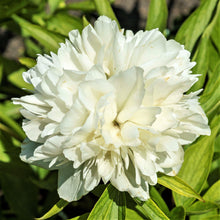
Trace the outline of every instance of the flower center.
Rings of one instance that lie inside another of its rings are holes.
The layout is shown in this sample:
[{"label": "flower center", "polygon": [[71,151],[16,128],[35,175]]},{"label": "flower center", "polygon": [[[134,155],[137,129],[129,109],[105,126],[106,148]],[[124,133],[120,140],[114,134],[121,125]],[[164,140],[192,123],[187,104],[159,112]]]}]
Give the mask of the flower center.
[{"label": "flower center", "polygon": [[112,122],[114,127],[120,128],[120,124],[115,120]]}]

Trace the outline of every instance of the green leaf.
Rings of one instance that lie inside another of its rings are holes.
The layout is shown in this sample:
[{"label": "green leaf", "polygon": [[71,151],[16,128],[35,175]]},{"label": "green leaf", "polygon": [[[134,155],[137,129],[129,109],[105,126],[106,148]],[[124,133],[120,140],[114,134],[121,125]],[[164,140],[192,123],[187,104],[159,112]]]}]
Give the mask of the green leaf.
[{"label": "green leaf", "polygon": [[196,91],[202,88],[207,74],[209,63],[209,49],[208,51],[209,38],[205,37],[200,40],[200,43],[196,52],[196,53],[193,58],[192,61],[194,61],[197,63],[195,67],[193,69],[193,74],[200,74],[199,79],[193,86],[190,90],[190,92],[192,91]]},{"label": "green leaf", "polygon": [[166,203],[163,199],[160,194],[156,189],[156,188],[152,186],[150,189],[150,196],[152,199],[164,213],[168,216],[169,214],[169,209]]},{"label": "green leaf", "polygon": [[120,29],[120,25],[113,11],[109,1],[107,0],[94,0],[95,5],[98,13],[100,15],[104,15],[116,21]]},{"label": "green leaf", "polygon": [[[37,186],[39,187],[37,188],[46,189],[50,191],[56,190],[57,186],[56,187],[57,183],[57,173],[53,173],[49,174],[45,179],[37,178],[32,178],[31,181]],[[46,173],[48,174],[48,172]]]},{"label": "green leaf", "polygon": [[86,213],[80,216],[75,217],[68,220],[87,220],[87,219],[89,215],[89,213]]},{"label": "green leaf", "polygon": [[216,48],[212,42],[213,41],[209,41],[208,50],[209,50],[208,55],[209,53],[209,66],[210,72],[214,72],[218,63],[220,60],[220,52],[219,54],[217,50],[216,49]]},{"label": "green leaf", "polygon": [[16,15],[13,15],[12,17],[16,23],[17,22],[21,27],[23,31],[24,29],[26,32],[27,33],[34,38],[49,51],[51,51],[56,52],[59,46],[58,42],[59,43],[60,43],[64,41],[64,37],[61,36],[57,34],[55,34],[45,29],[44,28],[34,24],[32,24],[24,19]]},{"label": "green leaf", "polygon": [[184,207],[180,206],[173,208],[170,213],[170,220],[185,220],[185,211]]},{"label": "green leaf", "polygon": [[7,163],[11,161],[9,160],[11,160],[9,155],[8,154],[6,149],[5,144],[2,137],[2,132],[0,132],[0,161],[4,163]]},{"label": "green leaf", "polygon": [[159,29],[162,33],[163,31],[166,27],[167,23],[168,12],[166,0],[151,0],[150,3],[150,5],[148,15],[146,26],[145,30],[150,30],[155,28],[159,28]]},{"label": "green leaf", "polygon": [[219,204],[220,206],[220,180],[219,180],[214,184],[213,184],[205,194],[204,197],[205,200],[208,200]]},{"label": "green leaf", "polygon": [[215,209],[217,209],[220,207],[216,204],[208,201],[204,202],[199,201],[195,203],[191,206],[186,209],[187,214],[201,214],[206,213]]},{"label": "green leaf", "polygon": [[210,36],[213,31],[214,27],[219,24],[218,23],[217,21],[220,20],[220,2],[218,5],[217,11],[213,20],[212,21],[205,30],[203,34],[202,35],[199,45],[193,58],[193,61],[196,61],[197,65],[193,68],[193,74],[200,74],[198,82],[195,84],[193,86],[190,90],[191,91],[195,91],[202,88],[206,77],[209,65],[210,62],[213,57],[210,56],[209,52],[214,52],[209,49],[210,44],[211,44],[210,40]]},{"label": "green leaf", "polygon": [[76,2],[72,2],[67,5],[66,8],[67,9],[77,10],[88,11],[95,11],[96,8],[93,0],[86,0],[84,1]]},{"label": "green leaf", "polygon": [[28,56],[35,58],[37,57],[37,54],[42,54],[43,52],[43,51],[40,45],[39,45],[31,39],[29,38],[25,38],[27,39],[24,39],[25,46],[26,48],[26,52]]},{"label": "green leaf", "polygon": [[[136,219],[134,220],[150,219],[146,216],[145,212],[144,214],[140,207],[134,199],[127,193],[126,194],[126,220],[133,220]],[[139,203],[139,200],[138,201]]]},{"label": "green leaf", "polygon": [[[207,192],[205,193],[203,197],[206,201],[206,203],[204,204],[200,204],[200,202],[197,202],[188,208],[187,207],[187,212],[190,212],[194,211],[194,214],[196,210],[197,211],[197,215],[193,216],[190,217],[190,220],[193,220],[208,219],[216,215],[217,217],[218,210],[217,212],[217,208],[213,209],[215,205],[215,207],[220,205],[220,180],[219,180],[209,188]],[[208,212],[204,214],[198,215],[199,212],[202,213],[202,211],[208,211]],[[209,203],[208,204],[208,205],[205,204]]]},{"label": "green leaf", "polygon": [[175,40],[185,45],[185,48],[191,52],[196,42],[202,33],[205,29],[210,20],[211,17],[214,9],[215,9],[216,3],[219,1],[215,0],[211,0],[213,1],[203,1],[199,7],[193,12],[183,24],[180,28],[176,36]]},{"label": "green leaf", "polygon": [[62,199],[60,199],[46,214],[39,218],[36,218],[36,220],[42,220],[47,219],[57,214],[65,208],[65,207],[70,203]]},{"label": "green leaf", "polygon": [[[80,10],[87,12],[88,11],[94,11],[96,10],[96,6],[95,5],[94,0],[83,0],[85,1],[76,2],[72,2],[66,5],[65,9]],[[114,2],[114,0],[110,0],[110,3]]]},{"label": "green leaf", "polygon": [[11,0],[1,0],[0,3],[0,19],[1,19],[9,17],[14,13],[15,13],[27,5],[30,2],[27,0],[21,0],[17,1]]},{"label": "green leaf", "polygon": [[0,61],[0,86],[2,81],[3,75],[3,62],[1,58]]},{"label": "green leaf", "polygon": [[208,77],[210,78],[204,91],[200,99],[200,102],[207,115],[209,118],[209,119],[213,118],[216,115],[220,113],[220,73],[219,75],[220,69],[220,62],[219,62],[212,76]]},{"label": "green leaf", "polygon": [[[4,191],[4,195],[9,205],[13,211],[17,214],[20,219],[24,220],[28,220],[33,219],[36,214],[37,208],[37,191],[36,187],[32,184],[28,178],[18,178],[18,177],[11,174],[4,172],[6,173],[1,173],[0,181],[1,183],[2,190]],[[17,169],[16,172],[19,172],[19,169]]]},{"label": "green leaf", "polygon": [[220,3],[219,1],[217,11],[215,17],[216,17],[216,21],[215,26],[212,31],[211,38],[215,45],[219,53],[220,53],[220,45],[219,41],[220,35],[220,27],[219,29],[220,25]]},{"label": "green leaf", "polygon": [[10,101],[12,100],[8,100],[4,102],[5,103],[0,104],[0,108],[7,116],[12,118],[14,119],[18,119],[20,116],[20,106],[16,105],[15,105]]},{"label": "green leaf", "polygon": [[18,123],[16,122],[6,114],[5,113],[3,110],[5,109],[1,107],[3,106],[0,106],[0,121],[4,122],[7,126],[8,126],[15,132],[18,139],[18,140],[22,141],[25,137],[25,135],[23,131],[20,126],[21,125],[16,124]]},{"label": "green leaf", "polygon": [[143,217],[136,211],[132,209],[126,208],[126,220],[140,220],[147,219],[149,218]]},{"label": "green leaf", "polygon": [[158,183],[168,188],[177,193],[186,197],[197,198],[199,200],[204,201],[201,196],[197,193],[186,183],[180,178],[177,176],[168,176],[164,175],[158,178]]},{"label": "green leaf", "polygon": [[11,73],[8,77],[8,81],[11,82],[11,83],[19,88],[23,89],[24,88],[29,90],[33,90],[33,86],[31,84],[27,83],[23,80],[22,73],[26,71],[26,69],[25,68],[22,68],[18,69],[18,70]]},{"label": "green leaf", "polygon": [[94,187],[96,188],[92,190],[92,192],[95,196],[100,197],[103,193],[106,188],[106,185],[104,184],[100,184],[96,187]]},{"label": "green leaf", "polygon": [[35,66],[36,64],[36,60],[33,59],[28,57],[21,57],[20,59],[19,57],[19,62],[23,65],[29,68],[31,68]]},{"label": "green leaf", "polygon": [[36,213],[37,199],[37,192],[36,188],[27,177],[33,177],[33,173],[29,166],[21,161],[19,157],[20,149],[13,145],[13,141],[11,136],[4,132],[0,131],[0,177],[1,189],[3,190],[5,198],[7,201],[11,209],[18,215],[18,219],[22,219],[26,220],[33,219]]},{"label": "green leaf", "polygon": [[83,27],[81,19],[74,17],[62,12],[59,12],[52,16],[47,22],[47,29],[51,31],[54,31],[65,36],[68,36],[68,34],[71,30],[76,29],[77,29],[80,31],[81,31]]},{"label": "green leaf", "polygon": [[54,13],[60,6],[65,6],[65,0],[48,0],[49,9],[50,13],[50,15]]},{"label": "green leaf", "polygon": [[126,205],[125,192],[121,192],[116,189],[110,184],[109,184],[98,201],[95,205],[90,214],[88,218],[88,220],[99,219],[117,219],[121,220],[125,219],[125,215],[126,215],[125,211]]},{"label": "green leaf", "polygon": [[85,27],[90,24],[85,15],[83,17],[83,27]]},{"label": "green leaf", "polygon": [[[220,117],[220,116],[215,116],[215,117],[212,121],[211,126],[212,132],[210,136],[204,136],[199,139],[195,144],[193,144],[186,150],[185,155],[184,162],[178,174],[178,176],[191,186],[195,191],[199,193],[202,189],[204,184],[207,179],[212,160],[214,150],[214,146],[215,138],[217,134],[220,127],[219,121]],[[181,196],[175,193],[173,193],[175,202],[177,206],[181,206],[186,207],[190,205],[194,200],[193,198],[189,198]]]},{"label": "green leaf", "polygon": [[156,205],[152,199],[148,199],[147,201],[143,202],[138,199],[134,198],[134,199],[137,203],[138,204],[137,209],[138,209],[151,219],[154,220],[169,220],[169,219],[160,208]]}]

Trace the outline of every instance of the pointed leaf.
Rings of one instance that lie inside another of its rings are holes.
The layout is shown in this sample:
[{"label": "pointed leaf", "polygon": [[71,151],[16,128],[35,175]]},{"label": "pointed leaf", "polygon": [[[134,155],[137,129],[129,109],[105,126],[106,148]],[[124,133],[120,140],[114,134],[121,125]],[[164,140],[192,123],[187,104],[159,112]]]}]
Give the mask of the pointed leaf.
[{"label": "pointed leaf", "polygon": [[83,17],[83,27],[85,27],[90,24],[85,15]]},{"label": "pointed leaf", "polygon": [[139,210],[151,219],[154,220],[169,220],[169,219],[160,208],[156,205],[152,199],[148,199],[147,201],[143,202],[138,199],[135,198],[134,200],[136,201],[138,205],[137,208]]},{"label": "pointed leaf", "polygon": [[95,5],[93,0],[86,0],[78,2],[73,2],[69,3],[66,7],[66,9],[78,10],[87,11],[95,11],[96,9]]},{"label": "pointed leaf", "polygon": [[187,214],[201,214],[206,213],[219,208],[220,207],[216,204],[208,201],[204,202],[199,201],[195,203],[191,206],[186,209]]},{"label": "pointed leaf", "polygon": [[155,187],[152,186],[150,189],[150,196],[152,199],[158,206],[166,215],[169,215],[169,209],[166,203],[163,199],[159,192],[157,191]]},{"label": "pointed leaf", "polygon": [[62,12],[59,12],[52,16],[47,22],[47,29],[51,31],[54,31],[65,36],[68,36],[68,34],[71,30],[76,29],[77,29],[80,31],[81,31],[83,27],[81,19],[74,17]]},{"label": "pointed leaf", "polygon": [[178,207],[173,208],[170,213],[170,220],[185,220],[185,214],[186,216],[185,211],[185,210],[182,206],[178,206]]},{"label": "pointed leaf", "polygon": [[220,27],[219,29],[220,25],[220,3],[219,1],[217,11],[215,16],[217,17],[216,20],[215,27],[213,28],[211,37],[219,53],[220,53],[220,46],[219,42],[220,32]]},{"label": "pointed leaf", "polygon": [[21,28],[25,30],[28,34],[34,38],[49,51],[50,51],[56,52],[57,48],[58,50],[59,44],[57,44],[63,42],[64,38],[61,36],[57,34],[55,34],[37,25],[33,24],[32,24],[24,19],[16,15],[13,15],[12,17],[16,23],[17,22],[21,27]]},{"label": "pointed leaf", "polygon": [[88,220],[99,219],[117,219],[121,220],[125,219],[126,201],[125,196],[125,192],[121,192],[116,189],[110,184],[109,184],[98,201],[95,205],[88,218]]},{"label": "pointed leaf", "polygon": [[25,135],[22,129],[19,124],[6,114],[5,115],[4,108],[3,109],[1,105],[0,107],[0,121],[1,121],[8,126],[17,134],[18,138],[18,139],[22,141],[25,137]]},{"label": "pointed leaf", "polygon": [[99,15],[104,15],[116,21],[119,27],[120,27],[120,25],[116,17],[109,1],[107,0],[94,0],[94,1],[96,8],[97,11]]},{"label": "pointed leaf", "polygon": [[220,180],[217,181],[217,182],[213,184],[205,194],[204,197],[205,200],[211,201],[216,203],[220,205]]},{"label": "pointed leaf", "polygon": [[65,208],[65,206],[67,206],[69,202],[66,201],[62,199],[60,199],[46,214],[39,218],[36,218],[36,220],[42,220],[47,219],[57,214]]},{"label": "pointed leaf", "polygon": [[207,25],[208,24],[216,5],[217,1],[218,0],[213,0],[211,1],[203,1],[199,7],[195,10],[183,24],[180,28],[176,36],[175,40],[185,45],[185,48],[191,52],[196,42],[202,33],[205,29]]},{"label": "pointed leaf", "polygon": [[29,68],[31,68],[35,66],[36,65],[36,61],[33,59],[29,57],[21,57],[20,59],[19,57],[19,62]]},{"label": "pointed leaf", "polygon": [[213,74],[213,76],[211,76],[203,93],[200,99],[200,102],[207,115],[209,119],[213,118],[214,116],[220,113],[220,74],[220,62],[219,62]]},{"label": "pointed leaf", "polygon": [[33,90],[33,86],[31,84],[27,83],[23,80],[22,73],[26,71],[26,69],[25,68],[21,68],[11,73],[8,77],[8,81],[11,82],[11,83],[19,88],[23,89],[24,88],[29,90]]},{"label": "pointed leaf", "polygon": [[[220,202],[219,197],[220,199],[220,180],[219,180],[209,188],[207,192],[205,193],[203,197],[206,201],[205,203],[197,202],[192,205],[189,207],[187,209],[188,214],[197,214],[192,216],[191,217],[190,219],[194,220],[207,219],[211,216],[211,217],[216,214],[216,216],[218,212],[217,208],[219,208]],[[200,213],[206,213],[204,214],[198,214]]]},{"label": "pointed leaf", "polygon": [[177,176],[168,176],[164,175],[158,178],[158,183],[168,188],[177,193],[186,197],[198,198],[196,199],[203,201],[202,197],[197,193],[186,183],[180,178]]},{"label": "pointed leaf", "polygon": [[67,220],[87,220],[87,219],[89,215],[89,213],[86,213],[84,214],[80,216],[78,216]]},{"label": "pointed leaf", "polygon": [[[192,187],[196,191],[200,193],[204,184],[207,179],[212,160],[214,150],[214,146],[215,138],[217,134],[220,127],[219,120],[220,120],[220,116],[216,116],[213,120],[211,124],[212,131],[211,136],[204,136],[199,139],[196,143],[192,145],[186,150],[185,155],[184,162],[180,171],[178,174],[178,176]],[[181,205],[185,207],[189,206],[194,200],[193,198],[189,198],[181,196],[175,193],[173,193],[176,205]]]},{"label": "pointed leaf", "polygon": [[150,3],[150,5],[148,15],[146,27],[146,30],[150,30],[152,29],[159,28],[159,29],[162,33],[163,31],[166,27],[167,23],[168,12],[166,0],[151,0]]}]

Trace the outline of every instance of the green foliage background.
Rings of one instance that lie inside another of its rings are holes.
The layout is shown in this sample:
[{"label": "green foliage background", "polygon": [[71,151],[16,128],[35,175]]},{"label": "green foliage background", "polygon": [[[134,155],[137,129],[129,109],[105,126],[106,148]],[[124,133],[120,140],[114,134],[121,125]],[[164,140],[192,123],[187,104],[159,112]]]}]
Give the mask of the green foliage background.
[{"label": "green foliage background", "polygon": [[[51,51],[56,52],[60,43],[67,37],[70,30],[77,29],[81,31],[84,26],[88,25],[91,18],[95,15],[106,15],[118,22],[111,6],[112,1],[104,0],[88,0],[66,4],[64,0],[0,0],[0,26],[5,29],[23,37],[26,50],[18,61],[9,60],[0,55],[0,185],[0,219],[5,220],[19,219],[24,220],[31,220],[35,217],[44,216],[38,219],[70,219],[74,220],[95,219],[151,219],[155,220],[166,219],[181,220],[185,219],[196,220],[204,219],[209,220],[220,219],[219,209],[220,205],[220,115],[220,0],[201,0],[200,5],[181,25],[176,36],[165,36],[172,38],[184,45],[192,53],[191,59],[198,63],[193,69],[193,74],[200,74],[199,81],[192,87],[191,92],[203,88],[201,95],[200,102],[208,117],[212,131],[211,136],[203,136],[190,146],[185,146],[185,158],[184,163],[177,177],[169,177],[161,175],[156,186],[150,188],[151,199],[145,202],[133,199],[126,193],[117,191],[112,185],[100,185],[89,194],[78,201],[69,204],[63,200],[59,200],[56,190],[57,173],[23,163],[19,158],[20,145],[25,136],[21,128],[21,119],[18,106],[14,106],[11,102],[11,97],[18,97],[29,93],[31,86],[25,83],[22,78],[22,72],[35,65],[36,54],[48,53]],[[146,27],[146,31],[157,27],[166,35],[168,8],[165,0],[151,0]],[[82,15],[75,17],[69,14],[69,10],[79,10]]]}]

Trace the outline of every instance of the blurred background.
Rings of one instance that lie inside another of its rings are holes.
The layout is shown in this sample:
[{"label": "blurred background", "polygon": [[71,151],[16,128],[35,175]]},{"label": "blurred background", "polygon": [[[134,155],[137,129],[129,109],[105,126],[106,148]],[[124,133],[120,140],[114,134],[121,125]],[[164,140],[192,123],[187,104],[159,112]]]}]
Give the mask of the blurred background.
[{"label": "blurred background", "polygon": [[[117,17],[122,27],[126,29],[130,29],[136,32],[137,31],[145,28],[146,21],[150,2],[150,0],[115,0],[112,6]],[[170,33],[175,33],[180,25],[195,8],[199,6],[200,0],[167,0],[168,8],[169,11],[168,16],[168,25],[167,27]],[[23,54],[25,50],[25,45],[21,36],[17,35],[13,32],[4,28],[0,28],[0,52],[3,57],[15,60]],[[68,12],[72,15],[79,16],[83,14],[83,12],[78,10],[71,10]],[[84,0],[67,0],[66,3],[67,4],[83,1]],[[45,8],[45,10],[50,10],[49,8]]]}]

